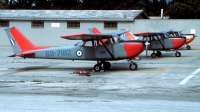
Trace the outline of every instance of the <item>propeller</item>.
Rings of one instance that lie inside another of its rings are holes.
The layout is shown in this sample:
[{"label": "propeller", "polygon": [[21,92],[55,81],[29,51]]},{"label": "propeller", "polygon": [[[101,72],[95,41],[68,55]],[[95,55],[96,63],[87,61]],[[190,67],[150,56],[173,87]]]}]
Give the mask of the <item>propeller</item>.
[{"label": "propeller", "polygon": [[145,42],[146,50],[146,59],[147,61],[148,49],[148,45],[149,45],[151,44],[147,41]]}]

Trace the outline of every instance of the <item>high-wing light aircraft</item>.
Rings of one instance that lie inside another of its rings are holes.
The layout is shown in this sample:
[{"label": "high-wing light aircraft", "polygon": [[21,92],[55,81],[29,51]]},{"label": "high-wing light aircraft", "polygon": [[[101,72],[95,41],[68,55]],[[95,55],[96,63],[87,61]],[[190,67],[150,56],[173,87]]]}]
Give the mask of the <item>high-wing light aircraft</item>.
[{"label": "high-wing light aircraft", "polygon": [[[153,53],[151,55],[152,58],[155,58],[157,55],[158,57],[162,56],[161,50],[162,51],[176,51],[175,56],[180,58],[181,54],[179,51],[176,50],[179,48],[183,45],[185,44],[186,39],[187,38],[182,36],[170,37],[165,34],[166,33],[160,32],[144,32],[133,34],[127,29],[125,28],[126,31],[123,35],[122,33],[122,38],[125,40],[141,40],[145,42],[146,48],[146,53],[147,55],[147,50],[153,50]],[[96,34],[101,33],[97,28],[93,28],[88,30],[90,31],[88,32],[98,33]]]},{"label": "high-wing light aircraft", "polygon": [[140,54],[144,49],[144,42],[140,41],[125,41],[121,39],[118,35],[122,34],[127,32],[126,30],[122,30],[115,34],[117,34],[117,35],[109,34],[90,34],[82,33],[72,34],[61,36],[61,38],[72,40],[82,40],[75,44],[76,45],[68,46],[51,47],[49,46],[38,46],[34,44],[19,31],[16,27],[12,27],[12,28],[5,29],[7,35],[13,49],[14,53],[13,57],[18,56],[26,58],[33,58],[52,59],[56,59],[77,60],[84,60],[97,61],[97,64],[94,65],[94,70],[97,71],[103,70],[101,66],[102,64],[104,69],[108,69],[112,66],[111,65],[109,61],[117,60],[128,59],[130,60],[130,64],[129,66],[130,70],[135,70],[138,68],[137,64],[132,61],[132,59]]},{"label": "high-wing light aircraft", "polygon": [[186,45],[186,49],[189,50],[191,49],[191,46],[187,45],[194,40],[196,36],[195,34],[183,34],[182,31],[166,30],[164,32],[168,33],[170,36],[169,38],[173,37],[171,38],[175,37],[182,36],[186,37],[186,42],[185,43]]}]

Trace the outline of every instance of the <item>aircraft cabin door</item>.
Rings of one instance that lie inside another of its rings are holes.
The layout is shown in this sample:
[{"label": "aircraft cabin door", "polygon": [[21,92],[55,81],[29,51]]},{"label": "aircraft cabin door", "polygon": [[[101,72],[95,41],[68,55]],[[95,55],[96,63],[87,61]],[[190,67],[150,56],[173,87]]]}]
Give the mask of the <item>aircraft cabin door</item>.
[{"label": "aircraft cabin door", "polygon": [[165,49],[163,48],[164,42],[164,40],[161,35],[154,35],[156,36],[152,36],[151,39],[151,44],[150,44],[152,49]]},{"label": "aircraft cabin door", "polygon": [[170,39],[168,35],[166,35],[164,39],[164,44],[166,49],[172,49],[174,47],[172,41],[171,37]]},{"label": "aircraft cabin door", "polygon": [[[102,44],[99,40],[95,40],[94,44],[95,48],[95,57],[100,59],[111,58],[112,58],[110,54],[109,53],[106,49],[105,47],[107,47],[107,48],[110,52],[111,53],[113,53],[112,47],[113,43],[112,45],[110,39],[102,39],[102,43],[103,42]],[[103,44],[104,42],[104,46]]]}]

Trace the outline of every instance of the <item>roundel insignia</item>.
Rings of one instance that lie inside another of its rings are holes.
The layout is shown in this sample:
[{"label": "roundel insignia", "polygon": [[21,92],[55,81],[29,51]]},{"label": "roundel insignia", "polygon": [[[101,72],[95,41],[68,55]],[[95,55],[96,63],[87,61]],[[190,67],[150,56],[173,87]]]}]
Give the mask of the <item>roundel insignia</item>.
[{"label": "roundel insignia", "polygon": [[77,56],[80,57],[81,57],[83,53],[82,52],[81,50],[78,50],[76,53]]}]

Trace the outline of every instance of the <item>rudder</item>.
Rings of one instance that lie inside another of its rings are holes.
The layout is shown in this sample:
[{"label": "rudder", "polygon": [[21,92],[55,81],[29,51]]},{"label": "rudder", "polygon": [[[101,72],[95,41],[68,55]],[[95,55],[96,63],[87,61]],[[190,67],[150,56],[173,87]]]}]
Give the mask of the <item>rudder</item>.
[{"label": "rudder", "polygon": [[12,48],[14,52],[14,54],[17,54],[22,53],[27,51],[40,49],[47,48],[46,46],[37,46],[35,45],[25,36],[15,27],[13,27],[11,28],[5,29],[5,31],[11,44]]}]

